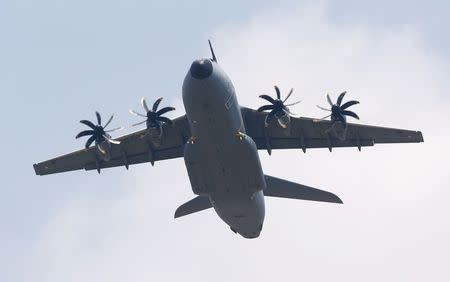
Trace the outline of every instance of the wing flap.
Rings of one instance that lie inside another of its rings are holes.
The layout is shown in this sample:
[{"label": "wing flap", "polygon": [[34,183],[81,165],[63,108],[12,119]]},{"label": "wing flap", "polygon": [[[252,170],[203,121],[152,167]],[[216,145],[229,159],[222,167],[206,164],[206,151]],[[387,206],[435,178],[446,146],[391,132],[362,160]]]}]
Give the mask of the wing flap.
[{"label": "wing flap", "polygon": [[[300,138],[294,138],[271,138],[268,140],[265,138],[254,138],[255,143],[258,149],[265,149],[269,148],[276,149],[286,149],[303,148],[307,149],[314,148],[326,148],[333,147],[331,148],[344,147],[352,147],[357,145],[359,141],[352,139],[347,139],[343,141],[336,139],[328,139],[324,138],[320,139],[304,138],[303,141],[303,145]],[[372,140],[359,140],[360,147],[374,146],[374,141]]]},{"label": "wing flap", "polygon": [[416,131],[400,129],[374,126],[353,124],[349,124],[348,132],[347,133],[349,138],[354,138],[358,136],[362,139],[373,138],[374,143],[378,144],[385,143],[413,143],[424,142],[423,136],[420,131]]},{"label": "wing flap", "polygon": [[176,158],[183,157],[183,147],[178,147],[170,148],[162,150],[155,150],[152,155],[147,148],[146,153],[141,153],[134,155],[125,155],[125,154],[118,158],[112,159],[108,161],[100,161],[97,166],[97,162],[91,162],[85,165],[84,170],[91,170],[115,167],[119,166],[139,164],[154,161],[158,161]]}]

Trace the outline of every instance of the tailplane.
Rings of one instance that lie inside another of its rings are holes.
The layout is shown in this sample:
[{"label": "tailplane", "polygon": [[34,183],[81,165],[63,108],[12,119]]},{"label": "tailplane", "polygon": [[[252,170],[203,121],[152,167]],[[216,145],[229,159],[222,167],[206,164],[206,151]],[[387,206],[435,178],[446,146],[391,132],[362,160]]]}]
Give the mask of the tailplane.
[{"label": "tailplane", "polygon": [[193,199],[185,203],[179,207],[177,209],[174,216],[176,218],[190,214],[204,210],[212,207],[209,197],[205,196],[198,196]]},{"label": "tailplane", "polygon": [[268,196],[295,199],[315,201],[335,203],[343,203],[341,199],[333,193],[310,187],[274,177],[265,175],[266,183],[266,188],[263,195]]}]

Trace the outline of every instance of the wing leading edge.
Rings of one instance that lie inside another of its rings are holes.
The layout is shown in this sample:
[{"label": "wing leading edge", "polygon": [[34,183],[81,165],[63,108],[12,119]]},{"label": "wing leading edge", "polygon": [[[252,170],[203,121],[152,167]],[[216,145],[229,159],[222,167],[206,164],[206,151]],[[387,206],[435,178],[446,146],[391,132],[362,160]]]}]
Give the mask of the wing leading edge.
[{"label": "wing leading edge", "polygon": [[186,116],[182,116],[173,120],[173,126],[164,125],[161,145],[158,147],[153,146],[146,134],[146,130],[141,130],[115,139],[121,142],[120,145],[111,145],[111,158],[108,162],[101,159],[96,148],[92,147],[74,152],[39,163],[33,165],[36,175],[44,175],[58,173],[83,169],[88,170],[96,170],[100,171],[101,169],[119,166],[126,166],[147,162],[151,162],[182,157],[185,144],[190,135],[189,125]]}]

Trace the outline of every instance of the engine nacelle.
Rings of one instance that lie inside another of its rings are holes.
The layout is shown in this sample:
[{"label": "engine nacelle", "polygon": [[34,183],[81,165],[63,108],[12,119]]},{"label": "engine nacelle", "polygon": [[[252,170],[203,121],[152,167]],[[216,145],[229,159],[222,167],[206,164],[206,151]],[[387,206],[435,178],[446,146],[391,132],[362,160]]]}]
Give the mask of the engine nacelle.
[{"label": "engine nacelle", "polygon": [[340,121],[333,121],[330,130],[336,137],[337,138],[342,141],[345,141],[347,132],[347,123],[344,123]]},{"label": "engine nacelle", "polygon": [[162,127],[159,123],[159,126],[152,125],[147,127],[147,135],[148,135],[151,142],[154,147],[157,148],[161,146],[163,130],[162,131]]}]

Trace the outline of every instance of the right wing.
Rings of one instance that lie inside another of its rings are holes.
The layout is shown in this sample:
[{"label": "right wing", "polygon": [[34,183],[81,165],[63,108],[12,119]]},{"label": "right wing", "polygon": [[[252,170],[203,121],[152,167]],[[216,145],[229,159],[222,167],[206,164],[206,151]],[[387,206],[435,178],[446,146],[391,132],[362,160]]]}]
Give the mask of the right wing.
[{"label": "right wing", "polygon": [[161,144],[158,148],[151,144],[149,137],[146,133],[146,129],[135,132],[115,139],[121,142],[117,145],[111,144],[111,157],[109,161],[102,160],[95,146],[85,149],[80,150],[42,162],[33,165],[36,175],[44,175],[70,171],[83,169],[88,170],[96,169],[99,173],[101,169],[119,166],[124,166],[128,168],[129,165],[147,162],[152,162],[175,158],[182,157],[184,153],[184,146],[190,135],[190,127],[186,116],[185,115],[173,120],[173,127],[164,123]]}]

